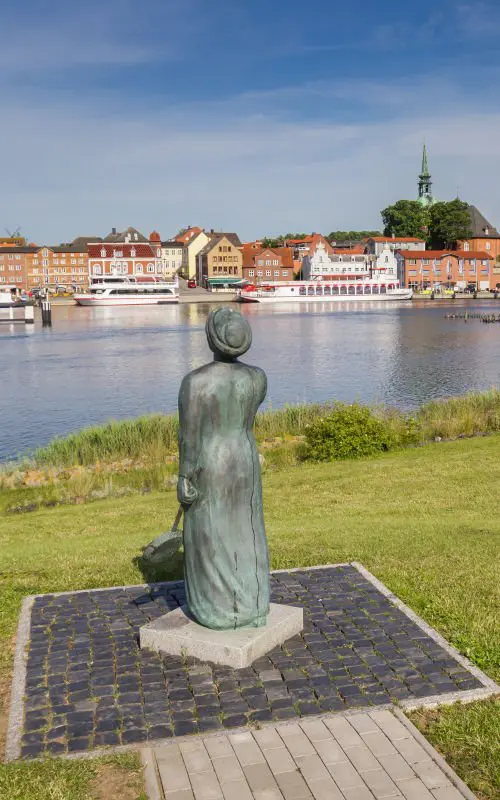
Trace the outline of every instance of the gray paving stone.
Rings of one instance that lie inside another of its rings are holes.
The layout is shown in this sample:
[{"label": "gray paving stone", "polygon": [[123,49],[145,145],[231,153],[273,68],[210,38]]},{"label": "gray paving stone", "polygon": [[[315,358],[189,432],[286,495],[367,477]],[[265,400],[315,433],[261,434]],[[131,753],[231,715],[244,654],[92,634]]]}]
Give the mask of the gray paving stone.
[{"label": "gray paving stone", "polygon": [[358,771],[362,773],[368,770],[375,770],[379,768],[380,764],[365,744],[361,744],[353,747],[345,748],[345,751],[350,761]]},{"label": "gray paving stone", "polygon": [[463,794],[456,789],[455,787],[450,785],[450,786],[432,790],[432,794],[435,800],[463,800]]},{"label": "gray paving stone", "polygon": [[403,758],[400,754],[396,753],[397,754],[382,755],[378,757],[378,760],[382,766],[394,781],[405,780],[416,777],[412,769]]},{"label": "gray paving stone", "polygon": [[297,766],[289,751],[284,746],[280,748],[274,748],[263,751],[264,755],[271,770],[274,775],[277,775],[284,772],[292,771],[296,771]]},{"label": "gray paving stone", "polygon": [[313,797],[304,779],[299,772],[295,771],[293,772],[286,772],[276,775],[276,780],[285,800],[308,800]]},{"label": "gray paving stone", "polygon": [[350,724],[346,717],[339,716],[325,719],[325,724],[343,748],[351,747],[363,744],[361,737],[357,732]]},{"label": "gray paving stone", "polygon": [[360,775],[350,762],[339,762],[327,764],[327,767],[334,780],[340,789],[343,791],[348,788],[352,788],[358,786],[363,785],[363,781]]},{"label": "gray paving stone", "polygon": [[274,727],[267,727],[260,730],[253,731],[253,736],[261,750],[265,750],[275,748],[283,748],[283,741],[277,732]]},{"label": "gray paving stone", "polygon": [[208,772],[204,772],[191,774],[190,777],[192,788],[196,800],[223,800],[223,795],[221,787],[216,775],[212,770]]},{"label": "gray paving stone", "polygon": [[401,781],[398,784],[399,788],[406,800],[434,800],[433,796],[423,783],[419,778],[414,778],[409,780]]},{"label": "gray paving stone", "polygon": [[362,735],[368,733],[375,733],[380,730],[372,717],[368,714],[354,714],[348,718],[350,723],[354,727],[357,732]]},{"label": "gray paving stone", "polygon": [[411,765],[424,761],[429,761],[429,755],[419,743],[412,738],[395,740],[395,745],[397,749],[407,762]]},{"label": "gray paving stone", "polygon": [[244,774],[236,755],[232,754],[233,755],[223,756],[213,759],[212,764],[219,781],[223,787],[225,783],[239,781],[239,782],[244,781]]},{"label": "gray paving stone", "polygon": [[311,781],[308,785],[310,790],[315,800],[344,800],[345,796],[340,791],[330,776],[327,778]]},{"label": "gray paving stone", "polygon": [[286,746],[294,758],[300,756],[315,755],[315,748],[298,724],[292,724],[290,725],[283,725],[278,728],[279,733]]},{"label": "gray paving stone", "polygon": [[198,772],[204,772],[212,769],[212,762],[201,739],[193,740],[183,741],[179,744],[179,748],[183,757],[184,763],[189,775]]},{"label": "gray paving stone", "polygon": [[272,790],[276,791],[278,788],[276,781],[268,765],[265,763],[254,763],[244,767],[244,774],[251,789],[254,793],[270,791]]},{"label": "gray paving stone", "polygon": [[[377,731],[379,732],[362,734],[363,741],[374,755],[375,756],[394,754],[397,752],[394,745],[385,735],[382,731]],[[403,742],[408,740],[399,740]]]},{"label": "gray paving stone", "polygon": [[314,742],[331,739],[331,734],[322,720],[304,720],[299,723],[301,728],[311,742]]},{"label": "gray paving stone", "polygon": [[240,763],[243,767],[254,764],[260,763],[265,764],[265,759],[263,754],[249,731],[230,735],[229,741]]},{"label": "gray paving stone", "polygon": [[233,756],[234,752],[228,740],[227,736],[216,736],[212,737],[208,737],[204,740],[206,749],[212,759],[227,756]]},{"label": "gray paving stone", "polygon": [[315,749],[325,764],[328,764],[347,761],[348,759],[347,755],[333,737],[329,739],[317,741],[314,744]]},{"label": "gray paving stone", "polygon": [[191,784],[184,763],[182,756],[178,747],[174,745],[164,745],[155,748],[155,754],[162,784],[166,794],[171,792],[191,789]]},{"label": "gray paving stone", "polygon": [[443,772],[433,761],[429,760],[414,764],[413,767],[414,770],[425,785],[430,789],[437,789],[450,785],[451,783],[447,776]]},{"label": "gray paving stone", "polygon": [[400,739],[412,738],[408,729],[398,721],[394,715],[389,710],[377,710],[370,712],[370,715],[379,727],[388,737],[392,741],[397,741]]},{"label": "gray paving stone", "polygon": [[253,800],[254,796],[251,791],[246,780],[238,780],[236,781],[232,781],[222,784],[222,789],[224,800]]},{"label": "gray paving stone", "polygon": [[400,794],[399,789],[386,772],[380,768],[380,769],[369,771],[363,774],[363,779],[378,800],[382,800],[384,798],[392,798]]},{"label": "gray paving stone", "polygon": [[318,755],[311,755],[309,756],[301,756],[296,758],[296,765],[308,784],[318,780],[327,780],[330,778],[329,773],[324,763]]},{"label": "gray paving stone", "polygon": [[344,789],[343,793],[346,800],[374,800],[374,794],[365,786],[359,786],[349,789]]}]

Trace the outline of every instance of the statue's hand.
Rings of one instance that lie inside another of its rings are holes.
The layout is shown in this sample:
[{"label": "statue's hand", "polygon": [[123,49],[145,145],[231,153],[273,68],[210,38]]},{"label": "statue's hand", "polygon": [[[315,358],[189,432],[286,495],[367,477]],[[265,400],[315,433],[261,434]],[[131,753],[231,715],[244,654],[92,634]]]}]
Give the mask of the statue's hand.
[{"label": "statue's hand", "polygon": [[191,505],[196,500],[198,493],[196,488],[187,477],[179,476],[177,487],[177,495],[179,503],[183,505]]}]

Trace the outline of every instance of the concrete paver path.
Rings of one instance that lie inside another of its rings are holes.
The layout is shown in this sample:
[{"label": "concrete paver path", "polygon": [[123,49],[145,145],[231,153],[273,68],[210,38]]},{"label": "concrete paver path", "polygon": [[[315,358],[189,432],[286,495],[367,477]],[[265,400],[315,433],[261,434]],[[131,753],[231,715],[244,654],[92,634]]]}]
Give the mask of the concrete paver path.
[{"label": "concrete paver path", "polygon": [[474,796],[400,711],[375,710],[370,712],[304,719],[296,723],[283,723],[266,726],[259,730],[241,730],[202,737],[186,737],[142,750],[149,800],[291,800],[397,800],[473,800]]}]

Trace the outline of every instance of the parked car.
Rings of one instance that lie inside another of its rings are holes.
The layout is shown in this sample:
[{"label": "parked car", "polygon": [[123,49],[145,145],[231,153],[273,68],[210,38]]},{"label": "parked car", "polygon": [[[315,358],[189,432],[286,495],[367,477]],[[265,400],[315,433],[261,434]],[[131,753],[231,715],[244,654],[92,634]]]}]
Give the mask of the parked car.
[{"label": "parked car", "polygon": [[187,283],[187,287],[191,289],[197,287],[197,284],[196,279],[192,278],[193,279],[189,279]]}]

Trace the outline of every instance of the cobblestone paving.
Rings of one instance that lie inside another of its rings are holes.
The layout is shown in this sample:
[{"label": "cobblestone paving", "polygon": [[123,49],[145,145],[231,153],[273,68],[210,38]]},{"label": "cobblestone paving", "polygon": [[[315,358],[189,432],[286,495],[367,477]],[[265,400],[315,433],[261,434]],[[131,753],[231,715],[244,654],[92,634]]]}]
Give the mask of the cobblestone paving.
[{"label": "cobblestone paving", "polygon": [[22,757],[83,751],[103,746],[142,742],[180,735],[233,728],[252,723],[293,718],[477,688],[482,685],[351,565],[272,574],[272,601],[304,607],[305,630],[246,669],[239,670],[141,651],[138,646],[138,627],[184,602],[184,583],[94,591],[62,595],[46,595],[35,598],[31,618],[31,638],[27,667]]},{"label": "cobblestone paving", "polygon": [[[435,751],[423,747],[408,728],[387,711],[380,710],[367,714],[337,715],[314,721],[302,720],[295,724],[283,723],[258,730],[172,742],[155,747],[147,756],[160,778],[162,792],[167,800],[313,800],[372,800],[376,798],[419,800],[462,800],[472,794],[463,792],[453,783],[456,778],[448,769],[446,773],[434,759]],[[151,800],[158,800],[163,796],[153,770],[149,788]]]}]

